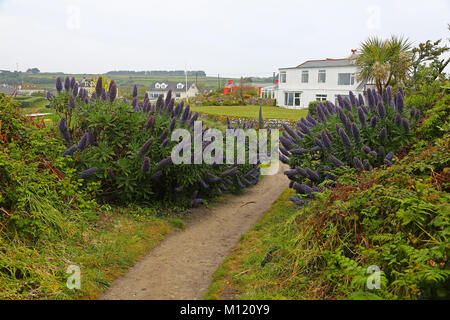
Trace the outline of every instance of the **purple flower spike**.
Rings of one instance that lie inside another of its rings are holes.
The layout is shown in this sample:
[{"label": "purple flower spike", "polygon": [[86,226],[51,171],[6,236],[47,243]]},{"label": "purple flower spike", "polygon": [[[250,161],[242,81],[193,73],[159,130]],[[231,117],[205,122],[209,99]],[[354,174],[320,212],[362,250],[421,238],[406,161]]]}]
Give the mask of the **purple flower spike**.
[{"label": "purple flower spike", "polygon": [[330,155],[330,160],[333,164],[334,166],[339,167],[344,166],[344,163],[340,160],[335,157],[336,156]]},{"label": "purple flower spike", "polygon": [[94,167],[90,168],[81,172],[81,178],[85,179],[93,175],[98,169],[97,167]]},{"label": "purple flower spike", "polygon": [[168,157],[162,160],[157,164],[157,168],[160,169],[165,167],[172,163],[172,161],[171,157]]},{"label": "purple flower spike", "polygon": [[381,141],[384,141],[387,137],[387,130],[384,126],[380,131],[379,137]]},{"label": "purple flower spike", "polygon": [[113,102],[115,100],[117,93],[117,87],[114,81],[115,80],[112,80],[110,85],[109,94],[109,98],[110,102]]},{"label": "purple flower spike", "polygon": [[74,77],[72,77],[70,83],[70,88],[73,89],[75,87],[76,81]]},{"label": "purple flower spike", "polygon": [[64,87],[65,91],[69,91],[71,82],[70,83],[70,78],[68,77],[65,78]]},{"label": "purple flower spike", "polygon": [[373,168],[368,159],[364,159],[363,163],[364,167],[365,170],[368,171],[372,171],[373,169]]},{"label": "purple flower spike", "polygon": [[377,124],[377,117],[375,116],[374,115],[371,119],[370,123],[372,128],[375,128]]},{"label": "purple flower spike", "polygon": [[141,156],[144,156],[149,150],[154,140],[154,138],[152,137],[148,139],[140,149],[138,152]]},{"label": "purple flower spike", "polygon": [[73,87],[72,93],[74,97],[77,97],[79,92],[79,90],[78,83],[75,83]]},{"label": "purple flower spike", "polygon": [[408,131],[410,130],[410,124],[408,120],[409,119],[403,118],[402,121],[402,125],[405,130]]},{"label": "purple flower spike", "polygon": [[197,198],[192,200],[192,205],[195,206],[201,204],[203,200],[201,198]]},{"label": "purple flower spike", "polygon": [[149,157],[145,157],[145,159],[143,161],[141,169],[142,172],[145,173],[149,171],[151,166],[151,162]]},{"label": "purple flower spike", "polygon": [[380,117],[382,119],[386,117],[386,110],[382,101],[383,100],[379,100],[377,106],[377,110],[378,114]]},{"label": "purple flower spike", "polygon": [[102,95],[102,91],[104,90],[103,87],[102,81],[102,77],[100,76],[97,81],[95,92],[96,92],[96,97],[101,97]]},{"label": "purple flower spike", "polygon": [[74,109],[75,107],[75,102],[73,96],[70,96],[69,99],[69,104],[70,108]]},{"label": "purple flower spike", "polygon": [[134,85],[132,95],[133,98],[136,98],[138,95],[138,90],[136,85]]},{"label": "purple flower spike", "polygon": [[365,114],[362,108],[358,108],[358,116],[359,122],[360,122],[362,127],[365,127],[366,125],[366,119]]},{"label": "purple flower spike", "polygon": [[70,147],[62,153],[62,157],[65,157],[69,155],[73,155],[73,154],[77,149],[78,148],[77,145],[74,145]]},{"label": "purple flower spike", "polygon": [[57,77],[56,82],[56,90],[59,92],[61,92],[63,87],[62,81],[60,77]]},{"label": "purple flower spike", "polygon": [[348,136],[345,131],[341,128],[339,130],[339,135],[342,142],[345,147],[350,148],[351,146],[351,144]]},{"label": "purple flower spike", "polygon": [[162,171],[156,171],[151,177],[152,180],[159,180],[159,179],[162,175]]},{"label": "purple flower spike", "polygon": [[353,137],[356,143],[360,143],[361,139],[360,133],[359,129],[355,123],[353,122],[351,125],[351,129]]},{"label": "purple flower spike", "polygon": [[355,168],[361,171],[363,170],[363,164],[359,158],[358,157],[354,157],[353,161]]},{"label": "purple flower spike", "polygon": [[53,99],[53,98],[50,92],[48,91],[47,90],[46,97],[48,101],[49,99],[49,101]]}]

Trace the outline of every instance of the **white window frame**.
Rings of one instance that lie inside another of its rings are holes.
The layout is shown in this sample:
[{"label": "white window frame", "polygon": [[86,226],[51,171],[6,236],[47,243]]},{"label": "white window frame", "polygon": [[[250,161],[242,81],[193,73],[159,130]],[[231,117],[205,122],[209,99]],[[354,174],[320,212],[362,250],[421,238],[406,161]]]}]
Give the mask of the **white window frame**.
[{"label": "white window frame", "polygon": [[327,95],[325,94],[316,94],[316,101],[327,101]]},{"label": "white window frame", "polygon": [[[338,85],[348,85],[346,86],[350,85],[354,85],[355,81],[355,74],[353,73],[338,73]],[[343,75],[349,75],[349,82],[348,84],[346,83],[340,83],[340,76]]]},{"label": "white window frame", "polygon": [[286,71],[281,71],[280,74],[280,83],[286,83],[287,76]]},{"label": "white window frame", "polygon": [[[301,83],[308,83],[309,81],[309,71],[307,70],[303,70],[301,76]],[[306,77],[306,82],[305,80]]]},{"label": "white window frame", "polygon": [[299,107],[301,104],[301,92],[287,91],[286,90],[284,97],[284,101],[286,106],[292,106]]},{"label": "white window frame", "polygon": [[[318,83],[326,83],[326,70],[324,69],[320,70],[318,70]],[[323,81],[321,81],[321,75],[324,75],[324,77]]]},{"label": "white window frame", "polygon": [[177,85],[177,89],[183,89],[184,85],[182,83],[178,83]]},{"label": "white window frame", "polygon": [[155,87],[156,89],[160,89],[161,88],[161,84],[157,83],[156,82]]}]

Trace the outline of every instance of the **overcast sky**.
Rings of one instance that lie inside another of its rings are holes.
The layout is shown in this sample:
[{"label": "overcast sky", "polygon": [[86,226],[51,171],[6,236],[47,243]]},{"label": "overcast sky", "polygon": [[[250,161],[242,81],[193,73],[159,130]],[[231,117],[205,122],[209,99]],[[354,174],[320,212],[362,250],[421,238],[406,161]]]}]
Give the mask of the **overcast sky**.
[{"label": "overcast sky", "polygon": [[450,23],[450,0],[368,0],[316,0],[312,1],[288,0],[228,0],[224,1],[190,0],[126,1],[104,0],[0,0],[0,69],[16,70],[16,62],[21,71],[37,66],[42,72],[62,71],[68,73],[102,73],[112,70],[173,70],[177,69],[204,70],[208,75],[235,76],[268,76],[279,67],[295,66],[307,59],[341,58],[349,55],[351,49],[358,47],[361,41],[372,35],[387,37],[393,34],[406,36],[416,44],[429,39],[449,38],[447,23]]}]

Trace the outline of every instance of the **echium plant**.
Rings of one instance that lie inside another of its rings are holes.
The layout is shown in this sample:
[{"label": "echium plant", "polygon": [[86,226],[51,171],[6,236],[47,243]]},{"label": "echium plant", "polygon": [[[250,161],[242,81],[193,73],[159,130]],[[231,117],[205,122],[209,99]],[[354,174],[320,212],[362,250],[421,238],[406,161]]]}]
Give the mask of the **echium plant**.
[{"label": "echium plant", "polygon": [[[117,97],[117,87],[113,80],[106,91],[102,84],[101,76],[94,91],[91,95],[84,89],[77,90],[77,82],[57,80],[57,93],[55,97],[49,94],[50,104],[61,116],[59,130],[68,148],[62,155],[73,157],[75,166],[83,179],[99,180],[101,184],[100,195],[107,201],[134,202],[147,202],[156,201],[175,202],[184,205],[198,205],[206,199],[217,196],[224,192],[238,192],[244,188],[256,184],[259,180],[260,170],[257,164],[250,164],[248,160],[243,164],[237,164],[237,153],[233,154],[232,165],[227,162],[210,164],[173,164],[171,157],[172,148],[179,143],[171,140],[171,133],[178,128],[184,128],[192,133],[194,124],[198,119],[198,113],[191,112],[189,105],[185,106],[183,102],[176,103],[170,90],[165,97],[161,96],[152,104],[147,94],[139,102],[135,86],[130,103]],[[191,137],[191,153],[194,157],[194,137]],[[203,143],[203,151],[207,148],[211,142]],[[202,129],[202,135],[208,132],[208,127]],[[225,160],[229,156],[223,147]],[[70,125],[68,119],[72,120]]]},{"label": "echium plant", "polygon": [[317,105],[317,116],[308,116],[299,120],[296,124],[296,129],[285,126],[285,130],[280,138],[280,161],[289,164],[291,169],[285,172],[291,181],[290,186],[296,190],[299,196],[291,197],[291,201],[299,205],[303,205],[313,197],[313,193],[319,191],[329,182],[336,180],[339,173],[349,167],[360,171],[369,170],[381,165],[390,165],[396,151],[414,138],[411,127],[415,125],[420,117],[420,112],[413,108],[409,108],[404,105],[404,95],[401,89],[393,95],[392,90],[389,86],[384,90],[382,95],[371,89],[367,89],[367,105],[362,95],[355,96],[353,92],[349,92],[349,98],[338,97],[338,106],[328,101]]}]

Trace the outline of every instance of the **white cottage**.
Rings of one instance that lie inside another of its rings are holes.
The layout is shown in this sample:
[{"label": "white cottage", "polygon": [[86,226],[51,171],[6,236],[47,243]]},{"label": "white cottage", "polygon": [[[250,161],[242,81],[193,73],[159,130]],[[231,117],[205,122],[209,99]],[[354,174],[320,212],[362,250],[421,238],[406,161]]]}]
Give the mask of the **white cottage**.
[{"label": "white cottage", "polygon": [[156,82],[151,84],[147,91],[148,95],[149,95],[150,99],[156,99],[162,94],[165,98],[169,90],[173,91],[172,92],[172,97],[176,99],[182,99],[194,97],[200,92],[195,84],[195,83],[188,82],[187,84],[184,82],[177,82],[163,81],[161,82]]},{"label": "white cottage", "polygon": [[329,101],[336,103],[338,94],[346,98],[351,90],[357,95],[364,92],[364,83],[356,81],[357,68],[355,64],[357,56],[353,50],[353,54],[350,57],[342,59],[309,60],[295,67],[279,69],[279,76],[278,87],[275,93],[278,106],[286,108],[298,109],[307,108],[311,101]]}]

